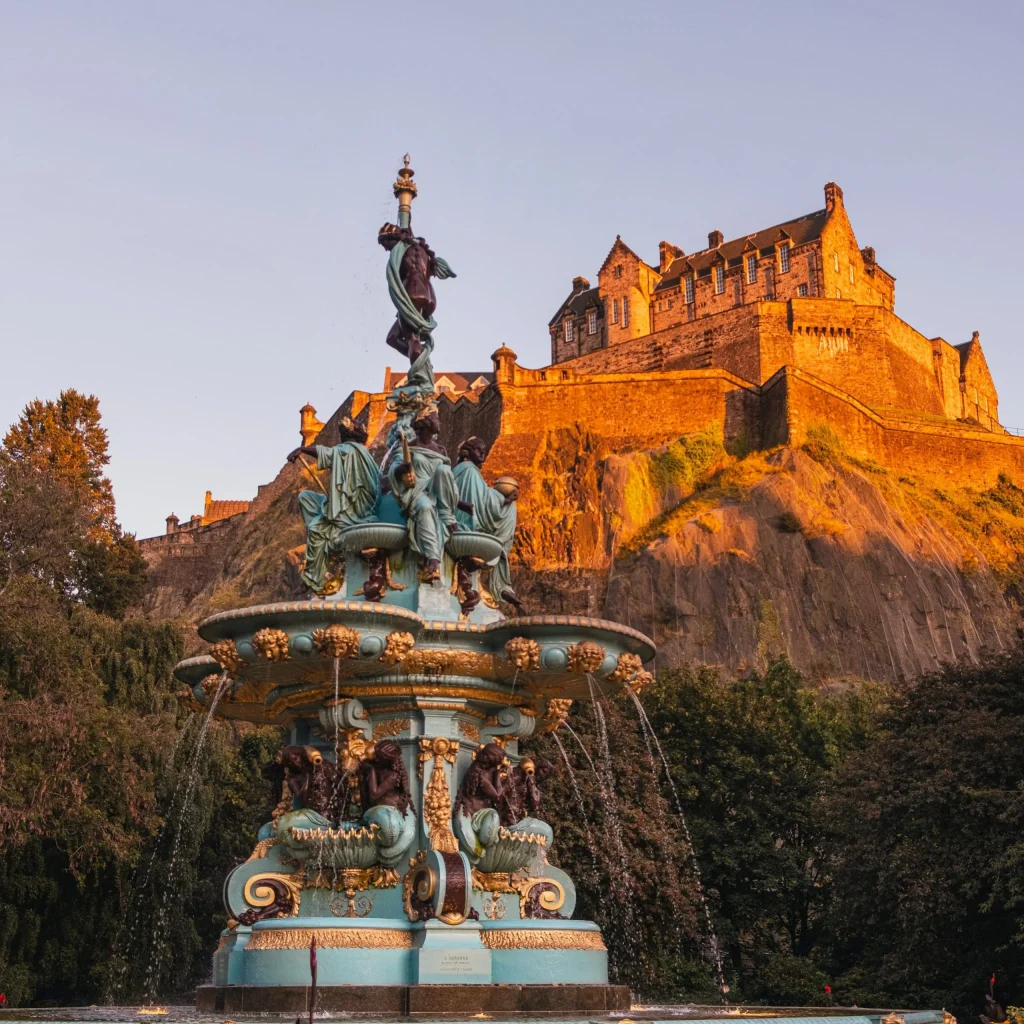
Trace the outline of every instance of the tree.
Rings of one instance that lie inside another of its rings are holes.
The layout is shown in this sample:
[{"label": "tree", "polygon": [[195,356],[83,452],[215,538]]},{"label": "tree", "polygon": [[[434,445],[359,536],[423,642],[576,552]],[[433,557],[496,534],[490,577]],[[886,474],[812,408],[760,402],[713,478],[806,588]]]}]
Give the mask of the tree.
[{"label": "tree", "polygon": [[1024,995],[1024,982],[1018,969],[1024,947],[1020,834],[1024,772],[1020,739],[1024,725],[1024,651],[990,655],[982,664],[953,664],[900,689],[879,717],[880,732],[844,767],[828,808],[833,834],[830,869],[835,889],[830,925],[831,964],[837,996],[864,1005],[897,1000],[903,1005],[947,1006],[959,1017],[976,1014],[984,985],[994,971],[1001,982],[1000,1002],[1019,1002]]}]

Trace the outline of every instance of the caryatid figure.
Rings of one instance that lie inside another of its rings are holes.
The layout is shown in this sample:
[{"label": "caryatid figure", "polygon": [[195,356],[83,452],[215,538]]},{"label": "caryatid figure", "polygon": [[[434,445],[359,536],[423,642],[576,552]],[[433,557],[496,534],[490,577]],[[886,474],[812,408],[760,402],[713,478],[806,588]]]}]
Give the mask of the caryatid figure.
[{"label": "caryatid figure", "polygon": [[374,521],[380,493],[380,470],[365,446],[367,430],[347,417],[341,417],[338,426],[340,442],[333,447],[317,445],[299,447],[288,456],[288,461],[294,461],[302,455],[316,458],[317,469],[330,469],[330,483],[326,494],[304,489],[298,496],[299,507],[307,530],[306,560],[302,578],[315,593],[323,593],[330,556],[338,550],[338,536],[343,529],[363,522]]},{"label": "caryatid figure", "polygon": [[517,519],[516,503],[519,494],[518,483],[510,477],[501,477],[493,488],[488,485],[480,471],[487,454],[487,445],[480,438],[471,437],[459,449],[459,460],[453,471],[459,498],[456,517],[462,526],[491,535],[502,544],[502,553],[498,562],[491,570],[491,590],[494,595],[518,608],[522,605],[512,586],[509,558],[513,543]]},{"label": "caryatid figure", "polygon": [[447,451],[434,440],[440,428],[436,409],[421,413],[412,425],[417,438],[408,448],[408,459],[393,466],[389,473],[390,489],[407,520],[410,546],[424,563],[420,576],[424,582],[431,582],[440,578],[440,562],[446,537],[460,527],[454,514],[459,501],[458,493]]}]

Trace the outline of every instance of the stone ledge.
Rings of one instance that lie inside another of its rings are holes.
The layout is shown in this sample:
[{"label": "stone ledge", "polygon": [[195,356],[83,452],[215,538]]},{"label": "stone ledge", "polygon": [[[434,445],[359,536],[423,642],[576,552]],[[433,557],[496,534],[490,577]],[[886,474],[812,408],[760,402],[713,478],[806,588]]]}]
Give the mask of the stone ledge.
[{"label": "stone ledge", "polygon": [[[631,1003],[629,988],[625,986],[597,984],[531,985],[438,985],[400,986],[333,986],[317,987],[317,1011],[357,1013],[367,1015],[407,1016],[421,1014],[446,1014],[469,1015],[484,1012],[539,1014],[602,1014],[629,1011]],[[301,986],[209,986],[196,989],[196,1009],[206,1013],[241,1013],[250,1012],[304,1014],[308,1006],[309,988]]]}]

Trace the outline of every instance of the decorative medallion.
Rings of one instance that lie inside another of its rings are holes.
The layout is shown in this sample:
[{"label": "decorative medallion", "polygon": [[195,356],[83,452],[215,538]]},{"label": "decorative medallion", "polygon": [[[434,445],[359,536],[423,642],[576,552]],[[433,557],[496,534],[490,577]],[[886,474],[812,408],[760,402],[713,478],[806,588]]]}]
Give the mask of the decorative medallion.
[{"label": "decorative medallion", "polygon": [[605,659],[605,651],[603,647],[591,641],[585,641],[580,643],[569,646],[567,650],[568,670],[574,674],[589,674],[598,670]]},{"label": "decorative medallion", "polygon": [[278,662],[290,659],[289,646],[289,636],[285,631],[277,628],[266,627],[256,632],[252,638],[252,645],[262,659],[273,662]]},{"label": "decorative medallion", "polygon": [[360,635],[357,631],[339,623],[335,623],[325,628],[313,630],[312,636],[313,644],[322,656],[333,658],[353,658],[359,653],[360,641]]},{"label": "decorative medallion", "polygon": [[540,646],[536,641],[519,635],[507,641],[504,648],[506,659],[510,665],[520,671],[531,671],[540,669]]}]

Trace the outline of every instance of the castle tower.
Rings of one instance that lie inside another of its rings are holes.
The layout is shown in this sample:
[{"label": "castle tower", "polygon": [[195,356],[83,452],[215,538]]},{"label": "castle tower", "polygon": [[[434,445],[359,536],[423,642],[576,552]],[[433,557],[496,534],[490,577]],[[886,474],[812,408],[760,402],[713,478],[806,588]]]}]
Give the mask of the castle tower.
[{"label": "castle tower", "polygon": [[324,425],[316,416],[316,409],[308,402],[300,410],[300,431],[303,446],[308,446],[312,444],[319,432],[323,429]]}]

